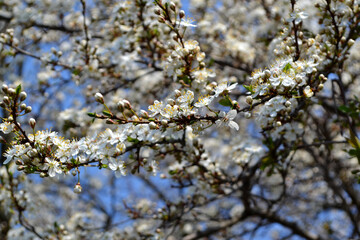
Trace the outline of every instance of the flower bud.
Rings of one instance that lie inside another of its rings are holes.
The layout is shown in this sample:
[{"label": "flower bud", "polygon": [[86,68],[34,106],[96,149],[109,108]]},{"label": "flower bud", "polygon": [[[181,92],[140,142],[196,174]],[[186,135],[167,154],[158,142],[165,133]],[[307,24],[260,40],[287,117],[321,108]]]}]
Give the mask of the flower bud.
[{"label": "flower bud", "polygon": [[16,92],[15,89],[11,88],[9,88],[8,91],[8,95],[11,96],[15,96]]},{"label": "flower bud", "polygon": [[175,12],[176,10],[176,6],[174,2],[170,2],[170,9]]},{"label": "flower bud", "polygon": [[117,104],[117,107],[120,112],[124,112],[125,107],[123,101],[120,100]]},{"label": "flower bud", "polygon": [[168,121],[166,119],[162,119],[164,120],[161,120],[161,124],[164,126],[167,126],[168,125]]},{"label": "flower bud", "polygon": [[104,99],[102,94],[98,92],[98,93],[95,94],[95,100],[100,103],[103,104],[104,104]]},{"label": "flower bud", "polygon": [[344,36],[342,36],[340,40],[341,43],[344,44],[346,40],[346,37]]},{"label": "flower bud", "polygon": [[165,19],[161,16],[158,18],[158,22],[163,23],[165,23]]},{"label": "flower bud", "polygon": [[150,122],[149,125],[150,129],[158,129],[158,125],[154,122]]},{"label": "flower bud", "polygon": [[8,86],[5,84],[3,84],[2,86],[2,90],[6,95],[8,91]]},{"label": "flower bud", "polygon": [[132,109],[132,107],[129,101],[125,99],[121,102],[123,102],[126,109]]},{"label": "flower bud", "polygon": [[251,113],[250,112],[246,112],[245,114],[245,118],[250,119],[251,117]]},{"label": "flower bud", "polygon": [[348,43],[347,43],[349,47],[353,46],[355,42],[353,39],[349,39]]},{"label": "flower bud", "polygon": [[36,124],[36,120],[34,118],[30,118],[29,121],[29,125],[30,125],[32,129],[34,129]]},{"label": "flower bud", "polygon": [[34,149],[30,149],[32,150],[28,151],[28,155],[31,157],[35,157],[37,154],[38,153],[36,149],[32,148]]},{"label": "flower bud", "polygon": [[290,101],[286,101],[285,104],[286,108],[287,107],[291,106],[291,102]]},{"label": "flower bud", "polygon": [[8,96],[4,96],[3,98],[3,102],[7,105],[10,105],[10,100]]},{"label": "flower bud", "polygon": [[115,124],[115,122],[111,119],[107,119],[106,122],[106,124]]},{"label": "flower bud", "polygon": [[30,113],[32,111],[32,107],[31,106],[27,106],[25,110],[25,113]]},{"label": "flower bud", "polygon": [[77,171],[76,170],[72,170],[71,173],[74,177],[75,176],[77,175]]},{"label": "flower bud", "polygon": [[319,84],[318,86],[318,90],[321,91],[324,87],[324,85],[323,84]]},{"label": "flower bud", "polygon": [[286,46],[285,49],[286,54],[291,54],[291,50],[289,46]]},{"label": "flower bud", "polygon": [[21,92],[19,96],[20,100],[20,101],[24,101],[27,97],[27,96],[26,92]]},{"label": "flower bud", "polygon": [[76,193],[78,194],[82,192],[82,188],[79,182],[75,185],[75,186],[73,190],[75,194]]},{"label": "flower bud", "polygon": [[266,79],[270,78],[271,74],[272,73],[268,70],[265,70],[264,72],[264,76]]},{"label": "flower bud", "polygon": [[181,96],[181,91],[176,89],[174,92],[175,92],[175,98],[177,98]]},{"label": "flower bud", "polygon": [[182,10],[179,12],[179,16],[181,19],[185,17],[185,13],[184,10]]},{"label": "flower bud", "polygon": [[21,111],[22,110],[25,110],[27,106],[25,103],[22,103],[20,106]]},{"label": "flower bud", "polygon": [[41,178],[43,178],[47,177],[47,174],[43,172],[41,172],[40,175]]},{"label": "flower bud", "polygon": [[148,119],[149,117],[148,113],[144,110],[140,110],[140,114],[142,118]]},{"label": "flower bud", "polygon": [[157,8],[154,10],[154,12],[156,15],[160,15],[161,13],[161,9]]},{"label": "flower bud", "polygon": [[278,121],[274,124],[278,127],[279,127],[283,124],[279,121]]},{"label": "flower bud", "polygon": [[246,103],[250,105],[253,103],[253,98],[251,96],[247,96],[246,99]]},{"label": "flower bud", "polygon": [[13,122],[14,121],[12,116],[10,116],[6,119],[10,122]]}]

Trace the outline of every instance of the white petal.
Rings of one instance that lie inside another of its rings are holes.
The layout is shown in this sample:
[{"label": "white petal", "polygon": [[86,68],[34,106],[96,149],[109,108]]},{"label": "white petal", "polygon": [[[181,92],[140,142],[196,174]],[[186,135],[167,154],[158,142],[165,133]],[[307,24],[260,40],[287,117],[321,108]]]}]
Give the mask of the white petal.
[{"label": "white petal", "polygon": [[236,110],[232,110],[228,112],[227,117],[229,120],[234,119],[236,117],[237,113],[237,111]]},{"label": "white petal", "polygon": [[233,121],[229,121],[228,125],[229,125],[230,128],[234,129],[239,130],[239,127],[237,123]]}]

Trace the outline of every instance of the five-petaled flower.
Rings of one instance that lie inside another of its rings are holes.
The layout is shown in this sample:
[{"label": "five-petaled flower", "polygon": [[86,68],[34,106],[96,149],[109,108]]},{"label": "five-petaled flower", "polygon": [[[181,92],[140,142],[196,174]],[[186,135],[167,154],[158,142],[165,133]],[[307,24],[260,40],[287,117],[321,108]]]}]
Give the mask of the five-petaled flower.
[{"label": "five-petaled flower", "polygon": [[237,111],[235,110],[230,110],[226,115],[224,111],[222,111],[220,112],[219,117],[221,117],[222,118],[215,121],[217,127],[221,127],[223,125],[229,126],[231,128],[237,130],[239,130],[239,127],[237,123],[233,121],[232,120],[236,117],[237,113]]}]

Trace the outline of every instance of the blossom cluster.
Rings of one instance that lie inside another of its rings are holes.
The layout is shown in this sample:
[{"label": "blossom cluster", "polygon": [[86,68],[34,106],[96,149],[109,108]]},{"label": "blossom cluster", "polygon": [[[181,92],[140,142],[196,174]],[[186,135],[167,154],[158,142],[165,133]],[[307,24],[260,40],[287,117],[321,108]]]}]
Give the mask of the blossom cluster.
[{"label": "blossom cluster", "polygon": [[290,121],[299,113],[298,104],[299,99],[312,97],[314,94],[313,90],[318,91],[323,88],[323,82],[327,79],[321,75],[320,79],[314,86],[314,76],[317,71],[316,67],[318,64],[315,59],[301,60],[295,61],[290,57],[277,60],[277,61],[267,69],[263,70],[258,70],[252,73],[251,79],[251,84],[248,88],[252,96],[248,96],[246,100],[251,105],[254,99],[261,99],[268,98],[263,105],[259,107],[257,114],[256,120],[260,127],[264,129],[271,130],[271,136],[275,139],[279,139],[282,135],[288,141],[293,141],[304,131],[296,124]]},{"label": "blossom cluster", "polygon": [[[237,110],[231,110],[227,114],[223,111],[212,116],[201,116],[199,109],[208,106],[214,98],[222,94],[228,94],[231,89],[235,88],[236,84],[229,86],[224,82],[213,89],[214,95],[199,98],[196,103],[192,90],[183,91],[177,90],[174,93],[175,100],[168,98],[167,104],[157,101],[149,107],[149,112],[141,110],[139,116],[133,109],[130,103],[126,100],[119,101],[117,110],[123,113],[127,109],[135,113],[129,118],[124,115],[120,118],[114,117],[110,111],[107,115],[89,114],[94,117],[107,118],[113,124],[118,123],[115,130],[108,129],[92,137],[87,136],[79,139],[69,140],[59,136],[57,132],[46,130],[34,132],[33,134],[26,134],[22,129],[19,136],[5,153],[6,160],[4,164],[14,161],[18,166],[18,170],[28,173],[38,172],[43,177],[49,176],[53,177],[59,174],[67,174],[72,170],[95,163],[100,167],[107,167],[114,171],[117,176],[126,175],[128,166],[132,164],[124,160],[129,157],[124,153],[143,146],[151,147],[161,143],[183,141],[182,126],[190,125],[197,121],[200,130],[214,123],[219,127],[224,124],[236,130],[240,129],[234,120]],[[8,118],[0,127],[2,133],[18,132],[21,127],[15,129],[14,118]],[[16,92],[11,101],[7,96],[3,100],[12,108],[8,111],[14,116],[18,116],[18,112],[13,110],[18,108]],[[148,161],[149,169],[156,175],[157,164],[156,160]],[[95,100],[107,107],[101,93],[95,94]],[[31,118],[28,125],[35,130],[36,121]],[[14,90],[4,85],[5,93],[14,92]],[[19,96],[23,100],[26,93],[22,92]],[[24,110],[29,107],[20,105]]]}]

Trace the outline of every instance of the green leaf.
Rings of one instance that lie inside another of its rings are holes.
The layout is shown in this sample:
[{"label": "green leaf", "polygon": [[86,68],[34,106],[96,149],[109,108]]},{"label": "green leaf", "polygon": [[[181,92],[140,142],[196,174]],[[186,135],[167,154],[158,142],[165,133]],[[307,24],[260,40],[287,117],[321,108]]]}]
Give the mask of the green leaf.
[{"label": "green leaf", "polygon": [[293,66],[289,63],[287,63],[283,69],[283,73],[284,71],[285,73],[289,71],[292,67]]},{"label": "green leaf", "polygon": [[110,117],[114,116],[108,111],[104,110],[103,113],[105,115]]},{"label": "green leaf", "polygon": [[350,130],[350,138],[345,138],[350,145],[356,149],[359,149],[360,151],[360,142],[358,138],[357,138],[353,132],[353,131]]},{"label": "green leaf", "polygon": [[232,107],[232,103],[228,98],[224,98],[220,100],[219,103],[220,104],[224,106],[227,106]]},{"label": "green leaf", "polygon": [[21,91],[21,84],[19,84],[16,88],[16,95],[19,95]]},{"label": "green leaf", "polygon": [[72,72],[72,74],[77,75],[78,75],[82,72],[81,71],[80,69],[74,69]]},{"label": "green leaf", "polygon": [[128,142],[132,142],[136,144],[137,143],[139,143],[139,140],[135,138],[131,138],[129,135],[127,139]]},{"label": "green leaf", "polygon": [[94,113],[88,112],[87,115],[91,117],[96,117],[96,113]]},{"label": "green leaf", "polygon": [[344,105],[340,106],[337,108],[342,112],[347,113],[351,112],[351,109],[348,107]]},{"label": "green leaf", "polygon": [[243,85],[243,87],[247,90],[252,93],[254,93],[254,92],[251,85]]},{"label": "green leaf", "polygon": [[108,165],[106,164],[101,164],[100,166],[99,164],[99,169],[106,168],[108,168]]}]

